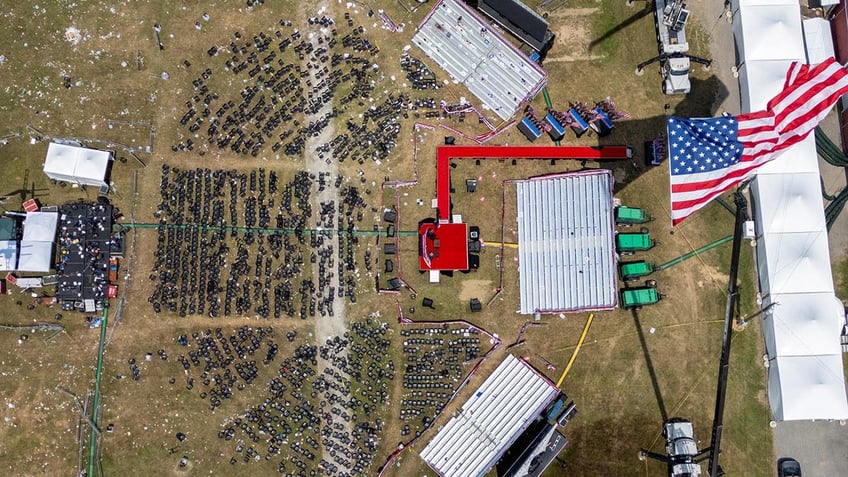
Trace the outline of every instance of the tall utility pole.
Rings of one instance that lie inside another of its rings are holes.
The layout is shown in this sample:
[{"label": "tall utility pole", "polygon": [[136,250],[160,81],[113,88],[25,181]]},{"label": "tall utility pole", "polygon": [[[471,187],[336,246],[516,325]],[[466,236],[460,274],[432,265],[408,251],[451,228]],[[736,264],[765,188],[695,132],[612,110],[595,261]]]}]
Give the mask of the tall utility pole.
[{"label": "tall utility pole", "polygon": [[725,316],[725,322],[716,395],[716,400],[709,456],[709,477],[718,477],[724,474],[718,463],[723,426],[723,418],[726,396],[732,333],[733,329],[733,317],[738,296],[737,280],[744,223],[748,219],[747,202],[741,191],[738,188],[734,195],[734,202],[736,207],[734,231]]}]

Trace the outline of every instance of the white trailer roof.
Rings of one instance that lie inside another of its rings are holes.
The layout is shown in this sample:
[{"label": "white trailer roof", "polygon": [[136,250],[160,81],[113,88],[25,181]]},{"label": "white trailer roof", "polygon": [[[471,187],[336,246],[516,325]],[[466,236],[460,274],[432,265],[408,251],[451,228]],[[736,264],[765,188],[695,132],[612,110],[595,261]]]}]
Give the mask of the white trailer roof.
[{"label": "white trailer roof", "polygon": [[478,477],[487,473],[509,447],[547,405],[555,399],[560,392],[551,382],[539,374],[526,363],[509,354],[504,361],[428,444],[421,453],[421,457],[442,477]]},{"label": "white trailer roof", "polygon": [[536,95],[546,83],[546,74],[538,64],[532,61],[499,33],[480,16],[460,0],[440,0],[420,24],[417,33],[411,41],[429,56],[456,81],[466,86],[483,104],[485,108],[493,110],[504,121],[512,117],[524,101]]},{"label": "white trailer roof", "polygon": [[520,301],[520,312],[527,315],[538,312],[572,311],[615,308],[617,301],[616,257],[614,248],[613,177],[610,171],[600,170],[524,180],[517,183]]},{"label": "white trailer roof", "polygon": [[807,55],[807,62],[812,65],[818,64],[830,57],[834,57],[835,55],[832,34],[829,21],[823,18],[809,18],[803,20],[802,24],[804,37],[804,44]]}]

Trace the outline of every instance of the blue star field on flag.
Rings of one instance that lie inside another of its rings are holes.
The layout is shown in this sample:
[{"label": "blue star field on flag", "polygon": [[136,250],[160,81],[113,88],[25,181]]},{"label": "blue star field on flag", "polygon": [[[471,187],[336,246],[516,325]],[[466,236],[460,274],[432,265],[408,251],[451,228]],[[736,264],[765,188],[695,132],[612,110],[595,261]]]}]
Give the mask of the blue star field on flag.
[{"label": "blue star field on flag", "polygon": [[668,131],[669,137],[668,144],[672,175],[683,175],[715,171],[729,167],[739,162],[742,156],[743,144],[737,141],[738,125],[736,117],[724,117],[700,119],[684,119],[671,116],[668,120]]}]

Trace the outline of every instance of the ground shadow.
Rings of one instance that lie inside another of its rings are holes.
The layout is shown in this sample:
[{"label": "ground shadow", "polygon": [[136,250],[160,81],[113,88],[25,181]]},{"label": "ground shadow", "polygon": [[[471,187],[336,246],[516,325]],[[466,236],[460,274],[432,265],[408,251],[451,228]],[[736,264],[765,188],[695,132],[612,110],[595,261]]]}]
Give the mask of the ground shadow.
[{"label": "ground shadow", "polygon": [[[569,439],[569,443],[561,457],[567,464],[567,470],[553,469],[549,468],[546,475],[578,475],[588,477],[599,477],[645,475],[641,470],[645,464],[637,461],[640,443],[648,442],[657,432],[655,418],[635,410],[628,410],[627,414],[613,411],[593,422],[582,422],[574,421],[574,427],[569,426],[565,432]],[[652,471],[660,469],[660,465],[650,463]]]},{"label": "ground shadow", "polygon": [[[651,167],[645,143],[666,134],[666,117],[670,115],[688,118],[697,117],[714,117],[718,112],[718,106],[731,94],[725,84],[717,76],[713,75],[705,79],[691,78],[691,92],[676,104],[671,103],[678,96],[669,96],[662,113],[644,118],[617,121],[611,134],[598,138],[599,145],[613,145],[626,144],[633,149],[633,157],[628,161],[602,162],[601,167],[617,172],[616,177],[615,192],[618,192]],[[657,74],[657,88],[660,87],[661,78]],[[646,72],[653,70],[649,67]]]},{"label": "ground shadow", "polygon": [[645,337],[638,310],[633,309],[631,312],[645,361],[645,365],[648,371],[651,382],[663,423],[668,420],[668,415],[662,395],[656,373]]},{"label": "ground shadow", "polygon": [[643,9],[635,13],[610,29],[589,43],[588,48],[590,51],[603,42],[633,24],[640,20],[644,17],[652,14],[653,7],[653,2],[649,0],[646,1]]}]

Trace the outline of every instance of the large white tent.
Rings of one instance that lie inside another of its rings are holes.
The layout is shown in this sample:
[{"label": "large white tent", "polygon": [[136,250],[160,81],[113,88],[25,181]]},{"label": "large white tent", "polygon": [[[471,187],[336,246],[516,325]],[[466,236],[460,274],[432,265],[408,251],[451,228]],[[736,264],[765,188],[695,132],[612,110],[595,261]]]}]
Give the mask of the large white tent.
[{"label": "large white tent", "polygon": [[783,88],[787,71],[791,62],[790,60],[753,60],[738,66],[738,71],[740,86],[740,99],[742,111],[753,110],[751,104],[765,104]]},{"label": "large white tent", "polygon": [[826,231],[811,232],[783,233],[762,234],[758,239],[757,248],[758,266],[763,270],[767,270],[767,275],[760,274],[761,295],[788,293],[834,293],[833,281],[830,271],[830,259]]},{"label": "large white tent", "polygon": [[746,62],[753,60],[783,60],[789,58],[805,58],[804,44],[795,40],[801,31],[801,20],[797,0],[793,1],[757,2],[738,2],[742,4],[734,13],[733,28],[739,60]]},{"label": "large white tent", "polygon": [[516,181],[519,256],[520,312],[524,314],[566,312],[615,308],[617,301],[616,257],[614,243],[613,192],[614,180],[611,171],[601,170],[574,173]]},{"label": "large white tent", "polygon": [[[848,419],[848,406],[839,340],[842,311],[834,291],[815,144],[812,136],[786,150],[781,156],[758,170],[751,186],[757,240],[756,245],[758,276],[763,305],[770,308],[763,321],[765,342],[769,360],[769,399],[774,420]],[[733,0],[733,31],[736,44],[742,114],[765,109],[769,100],[783,88],[786,72],[793,61],[807,62],[798,0]]]},{"label": "large white tent", "polygon": [[106,186],[112,160],[112,152],[56,143],[50,143],[44,165],[43,170],[46,175],[52,179],[83,185]]},{"label": "large white tent", "polygon": [[54,243],[57,230],[58,212],[28,212],[23,225],[23,232],[18,259],[17,271],[26,272],[48,272],[51,268]]}]

